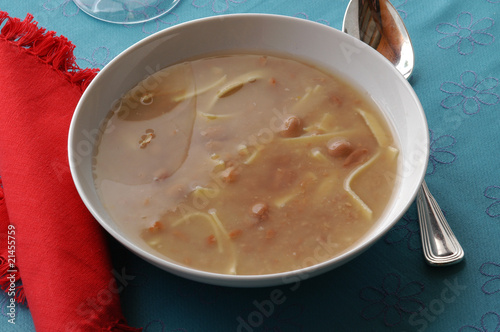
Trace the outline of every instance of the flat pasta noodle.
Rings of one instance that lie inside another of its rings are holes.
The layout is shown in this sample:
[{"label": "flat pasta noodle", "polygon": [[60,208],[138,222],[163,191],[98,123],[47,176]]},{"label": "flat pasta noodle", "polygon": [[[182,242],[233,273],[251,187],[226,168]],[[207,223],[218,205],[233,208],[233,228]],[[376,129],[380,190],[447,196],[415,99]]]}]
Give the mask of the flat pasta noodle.
[{"label": "flat pasta noodle", "polygon": [[230,114],[213,114],[205,112],[199,111],[197,111],[197,115],[204,117],[208,120],[224,119],[233,117],[237,114],[232,113]]},{"label": "flat pasta noodle", "polygon": [[236,92],[242,88],[246,84],[255,82],[255,81],[264,77],[264,72],[260,70],[254,71],[246,73],[234,79],[223,87],[217,91],[212,101],[207,108],[208,113],[220,99],[228,96]]},{"label": "flat pasta noodle", "polygon": [[371,221],[373,212],[359,196],[352,190],[351,185],[352,180],[373,164],[375,160],[379,158],[381,154],[380,148],[370,159],[363,164],[354,169],[348,176],[344,181],[344,190],[351,196],[361,209],[364,216]]},{"label": "flat pasta noodle", "polygon": [[339,178],[337,173],[335,173],[335,174],[324,179],[321,182],[317,188],[315,194],[315,200],[319,201],[320,200],[325,197],[328,197],[337,185],[339,181]]},{"label": "flat pasta noodle", "polygon": [[222,98],[228,95],[232,90],[242,86],[248,83],[252,83],[259,79],[262,79],[264,76],[264,72],[260,70],[257,71],[249,72],[242,75],[236,78],[218,91],[217,96],[218,98]]},{"label": "flat pasta noodle", "polygon": [[213,219],[211,215],[203,212],[193,212],[185,215],[171,224],[172,227],[176,227],[184,222],[191,220],[192,217],[202,217],[208,220],[214,231],[217,242],[219,254],[223,252],[223,250],[220,232],[219,230],[219,226],[215,220]]},{"label": "flat pasta noodle", "polygon": [[341,131],[335,132],[315,135],[311,135],[301,136],[289,138],[282,138],[281,141],[287,143],[297,144],[301,143],[306,144],[321,144],[333,138],[349,136],[355,133],[355,130],[343,130]]},{"label": "flat pasta noodle", "polygon": [[387,148],[387,152],[386,152],[392,160],[396,160],[396,159],[399,155],[399,149],[396,148],[392,146],[390,146]]},{"label": "flat pasta noodle", "polygon": [[210,198],[215,197],[217,194],[220,188],[216,187],[218,189],[209,188],[200,186],[196,186],[193,191],[193,195],[200,197],[204,196]]},{"label": "flat pasta noodle", "polygon": [[[229,241],[230,237],[228,233],[220,219],[218,217],[215,210],[211,208],[208,212],[211,216],[220,230]],[[230,266],[228,274],[236,274],[237,270],[236,271],[237,264],[236,251],[235,253],[234,245],[230,244],[230,246],[232,249],[231,253],[232,259],[232,263]]]},{"label": "flat pasta noodle", "polygon": [[320,148],[315,148],[311,150],[310,155],[310,156],[318,161],[323,162],[330,162],[330,160],[318,149]]},{"label": "flat pasta noodle", "polygon": [[227,78],[227,75],[223,75],[221,78],[206,86],[202,88],[198,89],[194,89],[194,91],[185,94],[181,96],[176,97],[173,99],[175,102],[179,102],[184,100],[187,99],[195,97],[207,92],[212,89],[213,89],[224,82]]},{"label": "flat pasta noodle", "polygon": [[[320,84],[315,86],[306,88],[304,95],[300,97],[296,104],[293,107],[291,113],[299,116],[303,116],[308,111],[316,108],[327,99],[327,95],[320,95],[325,90]],[[316,98],[312,98],[313,95]]]},{"label": "flat pasta noodle", "polygon": [[378,143],[380,147],[387,147],[389,144],[389,139],[385,132],[385,131],[379,122],[373,114],[364,111],[358,108],[359,109],[356,109],[360,115],[364,118],[365,122],[370,129]]},{"label": "flat pasta noodle", "polygon": [[209,214],[213,219],[215,223],[219,228],[224,235],[228,238],[229,238],[229,234],[228,233],[225,229],[222,223],[218,217],[216,213],[213,209],[212,209],[208,211]]},{"label": "flat pasta noodle", "polygon": [[252,83],[259,79],[261,79],[264,77],[264,73],[261,69],[257,71],[254,71],[246,73],[237,77],[218,90],[210,103],[207,108],[206,113],[209,113],[210,111],[220,99],[228,96],[236,92],[241,89],[244,85],[248,83]]},{"label": "flat pasta noodle", "polygon": [[261,146],[256,146],[255,148],[250,155],[243,163],[243,164],[248,165],[252,164],[258,156],[263,149],[263,147]]},{"label": "flat pasta noodle", "polygon": [[300,192],[291,192],[284,196],[278,198],[274,200],[274,205],[279,208],[281,208],[283,207],[289,202],[295,198],[300,195]]},{"label": "flat pasta noodle", "polygon": [[209,222],[212,227],[214,231],[218,248],[219,253],[223,253],[223,246],[222,241],[224,237],[228,243],[228,246],[232,249],[229,254],[232,259],[229,269],[228,274],[236,274],[236,256],[234,248],[229,241],[230,238],[228,233],[224,227],[223,224],[218,217],[215,211],[209,209],[209,213],[201,212],[192,212],[185,215],[171,224],[172,227],[175,227],[189,220],[193,217],[200,217],[204,218]]},{"label": "flat pasta noodle", "polygon": [[[285,195],[275,199],[274,201],[274,205],[279,208],[282,208],[291,201],[303,193],[303,191],[301,187],[303,185],[299,185],[299,187],[294,188],[294,190],[290,192]],[[313,173],[309,172],[304,175],[304,176],[299,183],[304,183],[317,181],[318,177]]]},{"label": "flat pasta noodle", "polygon": [[304,128],[304,131],[309,132],[314,132],[319,130],[325,132],[330,132],[334,130],[335,129],[334,116],[330,112],[326,113],[325,113],[319,122]]}]

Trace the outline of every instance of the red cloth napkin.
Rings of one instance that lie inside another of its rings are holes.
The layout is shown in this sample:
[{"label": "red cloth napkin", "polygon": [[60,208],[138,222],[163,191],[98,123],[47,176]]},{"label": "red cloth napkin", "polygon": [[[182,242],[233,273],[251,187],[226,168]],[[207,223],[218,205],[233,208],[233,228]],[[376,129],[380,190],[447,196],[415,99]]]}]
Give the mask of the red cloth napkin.
[{"label": "red cloth napkin", "polygon": [[119,294],[123,288],[122,271],[114,271],[110,262],[103,231],[84,206],[73,184],[67,159],[67,135],[73,111],[84,89],[97,73],[95,69],[81,69],[76,65],[73,53],[74,46],[65,38],[38,27],[29,13],[24,21],[9,17],[7,13],[0,12],[0,61],[0,176],[4,186],[0,190],[0,257],[0,287],[7,292],[12,291],[12,279],[21,277],[22,287],[17,283],[16,296],[10,296],[20,301],[27,300],[37,331],[141,331],[127,326],[121,312]]}]

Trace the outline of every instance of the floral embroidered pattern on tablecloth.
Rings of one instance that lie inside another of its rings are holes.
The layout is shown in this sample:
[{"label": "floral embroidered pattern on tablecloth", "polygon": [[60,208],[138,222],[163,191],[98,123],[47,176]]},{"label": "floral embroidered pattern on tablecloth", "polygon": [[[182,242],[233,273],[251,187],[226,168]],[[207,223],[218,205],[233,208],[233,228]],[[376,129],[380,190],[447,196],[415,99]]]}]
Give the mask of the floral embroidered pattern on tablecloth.
[{"label": "floral embroidered pattern on tablecloth", "polygon": [[458,332],[500,332],[500,315],[495,312],[487,312],[481,317],[480,324],[476,325],[467,325],[460,328]]},{"label": "floral embroidered pattern on tablecloth", "polygon": [[110,57],[110,49],[104,46],[101,46],[96,48],[92,51],[90,58],[84,57],[77,57],[77,60],[80,64],[82,61],[86,62],[86,66],[79,66],[83,68],[85,67],[100,68],[101,68],[105,66],[113,57]]},{"label": "floral embroidered pattern on tablecloth", "polygon": [[456,154],[448,150],[455,145],[456,141],[455,137],[449,135],[445,135],[435,138],[434,133],[431,129],[430,131],[430,150],[429,161],[427,170],[426,175],[433,175],[436,171],[438,164],[449,164],[453,163],[456,159]]},{"label": "floral embroidered pattern on tablecloth", "polygon": [[[500,292],[500,264],[492,262],[487,262],[482,264],[479,270],[482,275],[491,278],[483,284],[481,288],[482,292],[486,294],[486,295],[490,295],[495,294]],[[499,300],[500,302],[500,297]]]},{"label": "floral embroidered pattern on tablecloth", "polygon": [[404,19],[408,18],[407,17],[407,12],[402,9],[401,7],[402,7],[406,4],[408,0],[394,0],[390,2],[393,4],[393,5],[397,10],[400,16]]},{"label": "floral embroidered pattern on tablecloth", "polygon": [[404,215],[402,219],[386,234],[384,238],[384,242],[388,244],[406,243],[406,247],[411,251],[419,251],[422,247],[420,237],[420,232],[416,207],[412,206]]},{"label": "floral embroidered pattern on tablecloth", "polygon": [[363,307],[361,313],[362,319],[369,320],[381,319],[386,326],[393,327],[398,325],[403,321],[403,317],[407,315],[420,312],[425,306],[423,302],[418,299],[418,295],[422,293],[424,289],[424,285],[420,282],[416,281],[412,281],[403,285],[401,281],[401,276],[395,273],[388,273],[383,279],[382,283],[379,287],[369,286],[361,289],[359,296],[362,300],[370,303]]},{"label": "floral embroidered pattern on tablecloth", "polygon": [[472,14],[468,12],[461,12],[456,19],[456,24],[448,23],[439,23],[436,27],[437,32],[445,36],[438,40],[437,46],[442,49],[447,49],[456,48],[459,54],[464,55],[469,55],[474,53],[476,45],[483,46],[492,44],[495,38],[489,31],[494,24],[494,20],[490,18],[486,17],[474,22]]},{"label": "floral embroidered pattern on tablecloth", "polygon": [[46,0],[43,4],[42,6],[45,10],[50,11],[54,11],[58,10],[62,8],[62,12],[64,16],[68,17],[72,17],[78,14],[80,10],[74,3],[72,0]]},{"label": "floral embroidered pattern on tablecloth", "polygon": [[495,218],[500,216],[500,186],[496,185],[489,185],[485,190],[483,194],[485,197],[489,199],[494,200],[494,202],[489,205],[486,209],[486,214],[491,217]]},{"label": "floral embroidered pattern on tablecloth", "polygon": [[203,8],[207,6],[207,5],[211,5],[211,8],[214,13],[223,13],[227,11],[230,7],[230,5],[237,4],[241,4],[246,2],[248,0],[193,0],[191,5],[197,8]]},{"label": "floral embroidered pattern on tablecloth", "polygon": [[461,106],[463,113],[470,115],[475,114],[479,112],[482,105],[490,106],[498,104],[500,101],[500,96],[494,92],[500,81],[494,77],[487,77],[483,79],[478,79],[478,73],[469,70],[461,73],[459,82],[455,82],[447,81],[441,84],[440,90],[449,95],[441,101],[441,106],[446,109],[452,109]]}]

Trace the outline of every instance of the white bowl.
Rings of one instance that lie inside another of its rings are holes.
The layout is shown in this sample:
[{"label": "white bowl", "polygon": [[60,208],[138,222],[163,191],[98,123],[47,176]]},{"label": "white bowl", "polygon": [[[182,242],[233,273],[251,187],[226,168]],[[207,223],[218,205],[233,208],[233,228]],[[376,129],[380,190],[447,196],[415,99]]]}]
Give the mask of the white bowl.
[{"label": "white bowl", "polygon": [[[236,14],[201,19],[177,25],[150,36],[130,47],[110,62],[96,77],[86,90],[77,107],[70,127],[68,148],[71,171],[77,189],[87,207],[103,228],[133,252],[158,267],[185,278],[217,285],[248,287],[268,286],[299,281],[335,268],[357,256],[381,238],[403,215],[413,201],[425,174],[429,151],[429,141],[427,124],[423,109],[413,89],[386,59],[367,45],[348,35],[325,25],[297,18],[260,14]],[[101,203],[94,187],[92,172],[92,153],[99,126],[111,108],[121,96],[140,81],[157,70],[192,57],[234,50],[247,50],[291,55],[308,61],[338,74],[354,85],[367,92],[379,107],[394,130],[394,135],[400,149],[399,173],[395,196],[378,223],[349,250],[340,256],[307,268],[288,272],[264,275],[227,275],[205,272],[186,267],[164,258],[137,236],[128,235],[111,219]]]}]

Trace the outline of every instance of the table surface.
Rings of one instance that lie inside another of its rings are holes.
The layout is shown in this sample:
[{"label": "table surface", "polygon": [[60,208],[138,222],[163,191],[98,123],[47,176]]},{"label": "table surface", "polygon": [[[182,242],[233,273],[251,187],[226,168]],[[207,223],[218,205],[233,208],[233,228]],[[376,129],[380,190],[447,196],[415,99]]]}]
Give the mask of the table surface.
[{"label": "table surface", "polygon": [[[212,286],[181,279],[148,264],[110,238],[114,268],[126,274],[128,279],[121,296],[124,313],[131,326],[144,327],[144,331],[451,331],[500,331],[500,137],[500,61],[500,24],[496,24],[500,10],[500,0],[451,1],[435,0],[393,0],[394,4],[405,21],[415,47],[416,67],[410,82],[424,107],[430,128],[430,156],[426,180],[465,251],[465,260],[458,265],[437,268],[426,265],[422,252],[415,203],[389,232],[370,249],[354,260],[331,272],[294,284],[266,288],[246,289]],[[129,26],[110,24],[93,19],[77,8],[71,0],[36,0],[12,1],[2,0],[0,8],[12,16],[23,18],[30,12],[41,26],[65,36],[76,45],[75,54],[81,67],[103,67],[123,50],[151,34],[183,22],[203,17],[236,13],[270,13],[299,17],[340,29],[348,0],[184,0],[171,12],[151,22]],[[15,327],[8,323],[5,313],[8,297],[1,293],[0,331],[34,331],[29,309],[23,307],[18,310]],[[277,288],[281,293],[280,301],[272,302]]]}]

